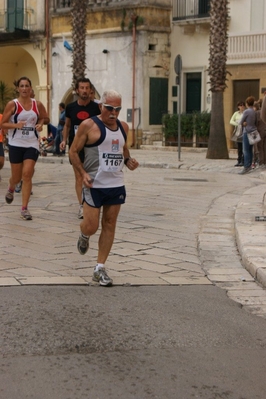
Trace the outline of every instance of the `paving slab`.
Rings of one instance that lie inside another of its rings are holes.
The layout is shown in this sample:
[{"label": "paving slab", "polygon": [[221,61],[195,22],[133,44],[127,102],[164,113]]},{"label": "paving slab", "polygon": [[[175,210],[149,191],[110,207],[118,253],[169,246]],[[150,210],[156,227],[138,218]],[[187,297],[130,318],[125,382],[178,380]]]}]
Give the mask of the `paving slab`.
[{"label": "paving slab", "polygon": [[[266,287],[266,222],[255,222],[255,216],[266,215],[265,195],[266,189],[266,170],[258,169],[245,176],[238,176],[239,169],[234,167],[236,155],[232,150],[229,160],[211,160],[206,158],[206,149],[182,149],[179,162],[177,149],[167,150],[163,148],[152,149],[144,147],[138,150],[130,150],[140,163],[140,168],[133,173],[125,169],[125,178],[128,195],[127,203],[123,206],[119,218],[115,241],[108,260],[108,268],[113,273],[115,285],[164,285],[215,284],[225,290],[238,301],[242,296],[233,294],[238,291],[249,291],[250,301],[244,300],[242,305],[254,310],[255,314],[265,314],[263,300],[252,309],[253,298],[262,296]],[[75,194],[73,172],[67,158],[48,157],[39,157],[33,181],[33,194],[29,205],[34,219],[28,223],[19,218],[19,209],[22,194],[16,194],[12,205],[5,204],[4,196],[8,181],[10,164],[7,160],[1,172],[0,195],[1,238],[0,257],[0,286],[19,285],[69,285],[92,285],[91,274],[96,261],[98,233],[91,239],[90,256],[81,257],[76,251],[76,242],[79,232],[78,207]],[[231,177],[230,181],[225,179],[226,175]]]}]

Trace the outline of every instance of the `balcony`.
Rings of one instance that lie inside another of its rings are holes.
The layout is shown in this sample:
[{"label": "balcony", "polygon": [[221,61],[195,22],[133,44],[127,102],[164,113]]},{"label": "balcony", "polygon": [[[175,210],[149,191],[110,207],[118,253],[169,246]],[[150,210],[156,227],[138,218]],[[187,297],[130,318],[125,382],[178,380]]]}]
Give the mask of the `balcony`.
[{"label": "balcony", "polygon": [[210,5],[210,0],[173,0],[173,20],[175,21],[179,21],[191,19],[207,18],[209,17]]},{"label": "balcony", "polygon": [[173,0],[173,24],[181,28],[182,30],[182,34],[194,34],[195,32],[200,33],[205,33],[209,31],[210,25],[210,19],[209,15],[210,7],[210,0]]},{"label": "balcony", "polygon": [[241,34],[237,35],[229,34],[228,41],[227,64],[233,64],[254,63],[266,63],[266,32],[257,32],[255,33],[249,33]]},{"label": "balcony", "polygon": [[22,30],[26,30],[28,31],[36,29],[37,24],[36,19],[36,13],[33,9],[29,8],[12,8],[8,8],[0,9],[0,32],[9,32],[7,33],[15,32],[16,29]]},{"label": "balcony", "polygon": [[[129,1],[121,0],[87,0],[88,7],[89,6],[106,6],[111,3],[118,3],[122,1],[124,3],[129,3]],[[61,9],[71,8],[72,6],[73,1],[71,0],[56,0],[55,8],[63,10]]]},{"label": "balcony", "polygon": [[[104,7],[109,5],[110,6],[121,5],[121,6],[138,4],[141,3],[140,0],[87,0],[87,5],[91,7]],[[72,8],[73,0],[53,0],[54,4],[54,9],[62,11],[66,9]]]}]

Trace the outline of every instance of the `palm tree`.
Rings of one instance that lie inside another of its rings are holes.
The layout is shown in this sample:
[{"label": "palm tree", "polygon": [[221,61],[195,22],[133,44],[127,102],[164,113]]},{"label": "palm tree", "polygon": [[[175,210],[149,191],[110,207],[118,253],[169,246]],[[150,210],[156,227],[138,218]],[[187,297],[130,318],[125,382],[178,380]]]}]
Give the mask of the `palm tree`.
[{"label": "palm tree", "polygon": [[210,16],[211,20],[210,27],[210,35],[209,66],[208,71],[210,79],[210,89],[212,93],[211,122],[210,129],[210,133],[208,145],[207,158],[214,159],[229,159],[225,133],[224,120],[223,94],[226,87],[226,77],[227,73],[226,69],[228,34],[228,23],[229,9],[228,11],[229,0],[210,0]]},{"label": "palm tree", "polygon": [[78,78],[85,76],[86,62],[86,55],[85,51],[86,41],[86,33],[87,11],[87,0],[73,0],[71,13],[72,17],[72,26],[73,48],[73,52],[72,73],[73,73],[72,80],[72,84],[75,88],[75,83]]},{"label": "palm tree", "polygon": [[3,111],[8,101],[15,97],[14,96],[13,90],[4,82],[0,80],[0,113],[3,113]]}]

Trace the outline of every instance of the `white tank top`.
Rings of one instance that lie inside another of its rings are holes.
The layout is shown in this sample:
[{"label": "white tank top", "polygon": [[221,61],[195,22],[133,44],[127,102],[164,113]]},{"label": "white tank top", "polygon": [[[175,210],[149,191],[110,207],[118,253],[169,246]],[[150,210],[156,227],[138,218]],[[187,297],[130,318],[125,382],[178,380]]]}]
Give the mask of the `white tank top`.
[{"label": "white tank top", "polygon": [[124,165],[123,148],[126,141],[126,134],[119,120],[116,121],[118,126],[116,130],[112,130],[105,126],[101,120],[97,117],[90,118],[97,124],[101,132],[101,137],[94,145],[85,145],[84,150],[85,157],[84,162],[84,168],[89,174],[92,179],[94,179],[93,188],[109,188],[120,187],[124,185],[123,167]]},{"label": "white tank top", "polygon": [[32,101],[32,105],[31,110],[27,111],[22,106],[16,98],[14,101],[16,107],[15,112],[11,117],[9,123],[17,123],[20,121],[26,121],[26,125],[21,129],[8,129],[8,141],[10,145],[19,147],[23,147],[27,148],[31,147],[35,148],[39,151],[39,145],[38,134],[35,128],[39,116],[39,112],[37,107],[37,103],[35,99],[31,99]]}]

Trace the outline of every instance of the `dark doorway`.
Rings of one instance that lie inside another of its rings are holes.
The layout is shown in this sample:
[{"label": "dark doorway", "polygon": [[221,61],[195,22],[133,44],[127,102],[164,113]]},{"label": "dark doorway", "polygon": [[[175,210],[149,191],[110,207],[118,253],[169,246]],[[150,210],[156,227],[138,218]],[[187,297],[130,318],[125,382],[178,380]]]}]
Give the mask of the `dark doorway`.
[{"label": "dark doorway", "polygon": [[257,101],[260,97],[259,88],[260,83],[259,80],[234,80],[233,83],[233,99],[234,103],[232,112],[233,111],[237,109],[236,103],[240,101],[245,101],[248,96],[254,96]]},{"label": "dark doorway", "polygon": [[150,85],[149,118],[149,125],[162,125],[162,116],[168,113],[168,78],[150,78]]},{"label": "dark doorway", "polygon": [[187,73],[186,76],[186,113],[191,113],[194,111],[201,111],[201,73]]}]

